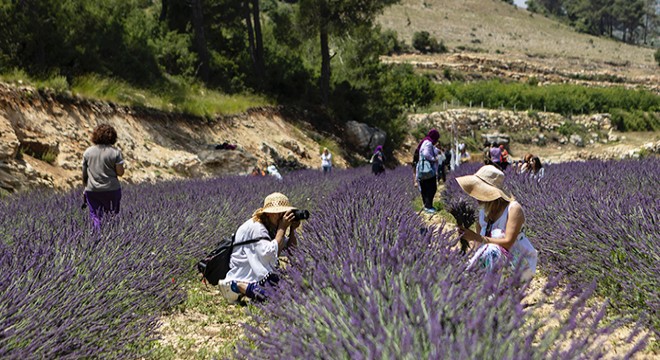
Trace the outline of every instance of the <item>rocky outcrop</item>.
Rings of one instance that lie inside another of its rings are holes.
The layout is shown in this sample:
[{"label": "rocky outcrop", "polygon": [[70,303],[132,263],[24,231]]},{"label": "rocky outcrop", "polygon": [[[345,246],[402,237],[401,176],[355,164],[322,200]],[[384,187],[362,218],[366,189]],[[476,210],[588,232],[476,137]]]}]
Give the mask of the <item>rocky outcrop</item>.
[{"label": "rocky outcrop", "polygon": [[[280,171],[290,168],[320,167],[320,162],[315,155],[320,147],[314,139],[334,136],[315,133],[312,127],[306,125],[304,115],[296,115],[276,107],[255,108],[241,114],[222,116],[210,119],[143,108],[132,108],[102,101],[86,100],[76,96],[66,95],[25,87],[16,87],[0,83],[0,188],[11,191],[38,186],[65,188],[79,186],[81,181],[80,166],[84,150],[91,145],[90,136],[95,126],[105,122],[116,128],[118,135],[117,146],[122,152],[126,161],[126,173],[123,180],[129,182],[175,179],[183,177],[208,177],[229,174],[247,174],[256,166],[264,167],[272,163],[280,165]],[[333,154],[334,165],[338,167],[347,166],[341,154]],[[238,145],[235,150],[216,150],[216,145],[225,143]],[[270,151],[263,151],[262,145],[267,139]],[[290,116],[301,116],[294,119]]]},{"label": "rocky outcrop", "polygon": [[[411,126],[430,126],[446,131],[454,129],[460,133],[467,134],[474,130],[504,128],[508,131],[532,130],[537,131],[553,131],[560,127],[563,123],[570,120],[559,114],[543,112],[480,109],[452,109],[444,111],[426,114],[411,114],[408,119]],[[573,116],[570,121],[583,126],[587,129],[609,131],[612,127],[609,113],[588,115]]]},{"label": "rocky outcrop", "polygon": [[361,150],[366,149],[373,149],[377,146],[385,143],[387,137],[387,133],[380,129],[372,127],[366,124],[355,121],[348,121],[345,126],[346,134],[346,140],[357,149]]}]

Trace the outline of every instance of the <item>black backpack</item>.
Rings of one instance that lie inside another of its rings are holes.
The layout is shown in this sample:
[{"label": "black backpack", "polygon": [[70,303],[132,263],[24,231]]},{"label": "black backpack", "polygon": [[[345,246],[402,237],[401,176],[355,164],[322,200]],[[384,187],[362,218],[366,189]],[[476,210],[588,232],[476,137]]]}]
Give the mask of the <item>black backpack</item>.
[{"label": "black backpack", "polygon": [[231,257],[234,247],[250,244],[263,240],[269,240],[269,237],[262,237],[255,239],[245,241],[238,244],[234,244],[235,238],[235,234],[232,234],[231,237],[225,237],[214,250],[209,253],[206,257],[197,263],[197,270],[202,274],[204,279],[213,285],[217,285],[219,281],[224,279],[230,269],[230,263]]}]

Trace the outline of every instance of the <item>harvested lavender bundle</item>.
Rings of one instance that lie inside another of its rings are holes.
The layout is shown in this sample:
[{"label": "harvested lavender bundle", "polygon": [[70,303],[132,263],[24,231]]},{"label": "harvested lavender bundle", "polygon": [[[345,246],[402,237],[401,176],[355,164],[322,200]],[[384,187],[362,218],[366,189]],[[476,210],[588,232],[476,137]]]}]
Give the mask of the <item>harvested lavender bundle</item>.
[{"label": "harvested lavender bundle", "polygon": [[[448,210],[455,219],[458,225],[463,227],[468,228],[472,226],[476,220],[476,211],[473,205],[464,199],[460,199],[449,204]],[[468,241],[461,237],[460,241],[461,247],[461,253],[464,254],[466,253],[469,246]]]}]

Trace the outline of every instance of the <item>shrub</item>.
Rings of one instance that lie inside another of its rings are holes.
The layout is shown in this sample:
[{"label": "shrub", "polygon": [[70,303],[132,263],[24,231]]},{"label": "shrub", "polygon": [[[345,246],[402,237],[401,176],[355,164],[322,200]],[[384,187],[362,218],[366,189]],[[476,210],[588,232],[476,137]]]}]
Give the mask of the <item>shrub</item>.
[{"label": "shrub", "polygon": [[413,36],[412,44],[414,48],[423,53],[442,53],[447,52],[447,49],[443,42],[439,42],[426,31],[419,32],[415,32]]}]

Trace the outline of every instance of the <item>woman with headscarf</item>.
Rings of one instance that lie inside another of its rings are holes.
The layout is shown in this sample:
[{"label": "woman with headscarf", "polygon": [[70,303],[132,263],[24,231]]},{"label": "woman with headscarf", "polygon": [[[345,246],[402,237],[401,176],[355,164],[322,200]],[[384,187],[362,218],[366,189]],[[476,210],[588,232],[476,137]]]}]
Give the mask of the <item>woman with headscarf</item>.
[{"label": "woman with headscarf", "polygon": [[385,169],[384,163],[385,159],[385,157],[383,153],[383,147],[379,144],[375,149],[370,161],[372,165],[372,171],[374,175],[379,175],[383,173],[384,173]]},{"label": "woman with headscarf", "polygon": [[[268,293],[268,287],[276,286],[279,280],[278,270],[278,257],[283,250],[298,245],[295,230],[300,226],[300,221],[296,221],[293,211],[295,209],[284,194],[275,192],[265,198],[263,206],[255,211],[250,219],[241,225],[235,233],[235,244],[231,257],[229,271],[224,279],[218,283],[222,294],[230,303],[235,303],[243,296],[258,301],[266,300]],[[235,245],[258,239],[259,241],[240,246]]]},{"label": "woman with headscarf", "polygon": [[417,181],[419,185],[425,212],[432,214],[436,213],[433,202],[437,189],[436,175],[438,174],[438,165],[439,167],[438,157],[440,150],[435,147],[440,137],[439,131],[435,129],[431,129],[426,136],[418,145],[416,151],[419,155],[418,160],[420,162],[428,161],[431,168],[432,168],[434,175],[427,178],[420,173],[418,164],[415,165]]},{"label": "woman with headscarf", "polygon": [[480,205],[479,220],[476,225],[476,232],[464,227],[459,226],[466,240],[482,243],[470,261],[468,268],[476,266],[483,268],[492,269],[499,261],[508,261],[512,266],[524,266],[524,277],[529,279],[536,273],[537,252],[532,245],[522,230],[525,219],[522,207],[509,192],[503,189],[504,173],[493,165],[482,166],[474,175],[463,176],[456,179],[461,188],[470,196],[476,199]]}]

